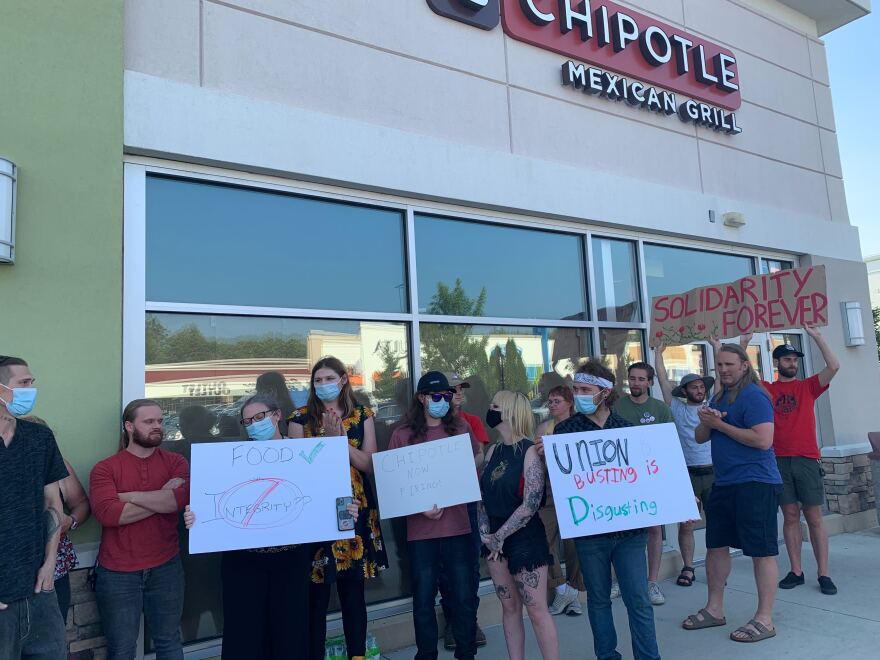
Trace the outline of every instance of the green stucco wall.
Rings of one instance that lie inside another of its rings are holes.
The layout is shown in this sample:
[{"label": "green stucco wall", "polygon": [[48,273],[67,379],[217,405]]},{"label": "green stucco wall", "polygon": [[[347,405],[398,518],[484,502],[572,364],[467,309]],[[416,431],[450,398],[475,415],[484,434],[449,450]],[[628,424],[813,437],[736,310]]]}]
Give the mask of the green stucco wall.
[{"label": "green stucco wall", "polygon": [[[123,0],[1,0],[0,5],[0,154],[19,166],[16,265],[0,265],[0,353],[21,356],[30,362],[39,388],[39,400],[34,413],[45,418],[56,432],[62,452],[87,484],[90,467],[116,447],[121,392],[122,206]],[[92,522],[73,537],[76,542],[97,540],[99,528]]]}]

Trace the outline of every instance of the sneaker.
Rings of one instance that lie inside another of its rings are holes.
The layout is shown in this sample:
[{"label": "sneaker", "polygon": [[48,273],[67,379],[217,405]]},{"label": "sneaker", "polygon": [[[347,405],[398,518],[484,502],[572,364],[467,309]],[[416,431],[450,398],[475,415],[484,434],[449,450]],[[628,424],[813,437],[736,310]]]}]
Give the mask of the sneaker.
[{"label": "sneaker", "polygon": [[666,601],[665,597],[660,588],[659,584],[655,582],[649,582],[648,593],[651,604],[655,606],[663,605]]},{"label": "sneaker", "polygon": [[578,591],[567,584],[563,593],[555,592],[555,596],[553,601],[549,608],[549,611],[551,615],[565,614],[572,604],[577,602],[578,595]]},{"label": "sneaker", "polygon": [[615,599],[621,596],[621,593],[619,585],[617,582],[612,582],[610,595],[610,599]]},{"label": "sneaker", "polygon": [[[818,580],[820,587],[822,593],[826,595],[833,595],[837,594],[837,588],[829,576],[819,576]],[[803,576],[801,579],[803,580]]]},{"label": "sneaker", "polygon": [[[476,632],[476,647],[482,647],[487,645],[487,639],[485,634],[479,625],[477,625]],[[453,643],[454,646],[454,640]]]},{"label": "sneaker", "polygon": [[575,589],[576,597],[575,599],[568,608],[566,612],[567,616],[575,616],[582,615],[583,611],[582,606],[580,600],[580,592]]},{"label": "sneaker", "polygon": [[456,649],[456,644],[452,630],[452,626],[448,622],[445,626],[443,638],[444,649],[452,651]]},{"label": "sneaker", "polygon": [[789,571],[785,578],[780,581],[778,585],[780,589],[791,589],[796,587],[805,583],[804,574],[797,575],[790,571]]}]

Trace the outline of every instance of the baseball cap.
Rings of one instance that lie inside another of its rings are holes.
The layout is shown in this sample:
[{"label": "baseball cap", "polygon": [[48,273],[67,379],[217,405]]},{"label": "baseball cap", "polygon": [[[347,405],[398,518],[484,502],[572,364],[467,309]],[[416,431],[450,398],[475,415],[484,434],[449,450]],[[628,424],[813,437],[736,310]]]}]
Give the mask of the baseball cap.
[{"label": "baseball cap", "polygon": [[417,391],[430,393],[439,392],[445,392],[451,389],[448,379],[442,372],[436,371],[430,371],[422,376],[419,380],[417,386]]},{"label": "baseball cap", "polygon": [[441,372],[446,377],[450,387],[453,388],[457,386],[461,385],[462,388],[470,388],[470,384],[466,380],[461,378],[457,372]]},{"label": "baseball cap", "polygon": [[696,381],[703,381],[705,387],[708,392],[713,387],[715,380],[712,376],[703,376],[694,373],[690,373],[682,377],[678,386],[671,391],[672,395],[676,397],[685,397],[685,387],[689,384]]},{"label": "baseball cap", "polygon": [[777,347],[773,350],[772,357],[774,359],[778,359],[784,356],[789,355],[795,355],[798,357],[804,357],[804,354],[796,349],[793,345],[787,343]]}]

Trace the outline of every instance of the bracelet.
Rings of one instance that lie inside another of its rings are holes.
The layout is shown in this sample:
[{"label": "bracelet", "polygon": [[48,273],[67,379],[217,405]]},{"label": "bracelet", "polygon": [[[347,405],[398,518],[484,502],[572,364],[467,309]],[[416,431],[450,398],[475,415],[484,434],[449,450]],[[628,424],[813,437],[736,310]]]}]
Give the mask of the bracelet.
[{"label": "bracelet", "polygon": [[71,532],[72,531],[78,528],[79,524],[79,522],[76,517],[72,514],[70,514],[70,517],[72,521],[70,528]]}]

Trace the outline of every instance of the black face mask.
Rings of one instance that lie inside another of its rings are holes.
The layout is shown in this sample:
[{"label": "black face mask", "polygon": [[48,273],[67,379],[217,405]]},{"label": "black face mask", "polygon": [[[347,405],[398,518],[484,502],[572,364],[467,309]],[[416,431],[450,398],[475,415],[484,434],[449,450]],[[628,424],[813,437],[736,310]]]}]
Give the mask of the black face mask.
[{"label": "black face mask", "polygon": [[486,422],[489,427],[494,429],[496,427],[502,422],[502,418],[500,410],[489,409],[486,414],[485,419]]}]

